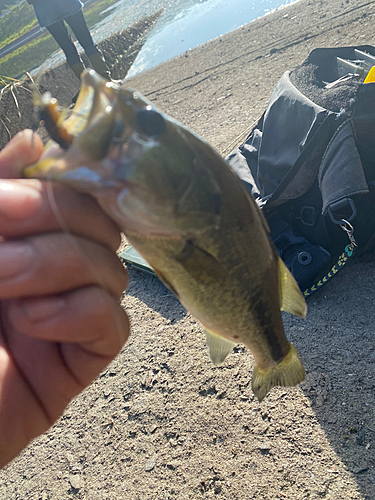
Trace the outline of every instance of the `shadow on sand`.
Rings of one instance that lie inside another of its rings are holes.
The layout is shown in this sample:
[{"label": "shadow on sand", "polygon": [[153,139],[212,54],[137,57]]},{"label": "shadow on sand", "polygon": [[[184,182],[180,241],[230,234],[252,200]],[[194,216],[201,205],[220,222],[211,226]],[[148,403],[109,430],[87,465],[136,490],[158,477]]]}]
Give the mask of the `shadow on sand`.
[{"label": "shadow on sand", "polygon": [[187,312],[177,299],[160,281],[157,277],[147,273],[130,268],[128,269],[129,279],[129,285],[126,291],[126,296],[136,297],[147,306],[171,322],[172,324],[186,316]]},{"label": "shadow on sand", "polygon": [[374,334],[375,316],[374,300],[375,278],[375,262],[357,264],[344,270],[325,287],[308,301],[308,314],[306,324],[301,327],[301,322],[289,316],[285,322],[286,330],[297,344],[307,372],[306,379],[301,388],[310,401],[317,418],[333,448],[357,483],[365,499],[375,498],[375,460],[373,446],[375,435],[375,354]]}]

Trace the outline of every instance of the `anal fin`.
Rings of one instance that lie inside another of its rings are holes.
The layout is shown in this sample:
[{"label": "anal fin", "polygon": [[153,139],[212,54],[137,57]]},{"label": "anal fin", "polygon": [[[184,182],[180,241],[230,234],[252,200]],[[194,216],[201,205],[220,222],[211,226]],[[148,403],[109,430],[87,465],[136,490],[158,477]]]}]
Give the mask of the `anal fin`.
[{"label": "anal fin", "polygon": [[281,302],[280,309],[286,312],[305,318],[307,309],[306,303],[297,283],[293,276],[280,257],[278,259],[279,281],[280,294]]},{"label": "anal fin", "polygon": [[206,336],[207,343],[209,350],[210,359],[215,366],[221,365],[225,360],[227,356],[237,344],[224,338],[219,336],[212,332],[206,329],[204,329]]}]

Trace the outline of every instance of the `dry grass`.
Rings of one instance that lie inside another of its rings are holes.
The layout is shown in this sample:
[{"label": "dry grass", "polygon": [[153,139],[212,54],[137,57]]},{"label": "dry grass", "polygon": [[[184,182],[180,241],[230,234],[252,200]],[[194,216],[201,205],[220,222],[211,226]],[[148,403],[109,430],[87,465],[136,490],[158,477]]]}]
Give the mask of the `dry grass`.
[{"label": "dry grass", "polygon": [[[18,117],[21,121],[22,116],[21,113],[21,108],[17,96],[17,91],[21,88],[28,93],[32,94],[31,90],[25,85],[26,79],[17,79],[5,76],[0,75],[0,101],[4,100],[5,95],[10,94],[14,103]],[[0,107],[0,122],[4,127],[10,139],[13,135],[9,129],[10,125],[14,127],[18,128],[16,124],[5,114]]]}]

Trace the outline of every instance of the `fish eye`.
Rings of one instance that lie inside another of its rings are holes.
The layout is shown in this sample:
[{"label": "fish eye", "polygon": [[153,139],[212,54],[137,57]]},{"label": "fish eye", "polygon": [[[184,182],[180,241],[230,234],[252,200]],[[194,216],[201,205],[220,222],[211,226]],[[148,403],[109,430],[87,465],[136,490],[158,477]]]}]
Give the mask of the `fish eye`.
[{"label": "fish eye", "polygon": [[137,123],[141,131],[150,136],[157,136],[163,134],[166,130],[166,124],[164,119],[162,115],[157,111],[150,106],[142,108],[137,112]]}]

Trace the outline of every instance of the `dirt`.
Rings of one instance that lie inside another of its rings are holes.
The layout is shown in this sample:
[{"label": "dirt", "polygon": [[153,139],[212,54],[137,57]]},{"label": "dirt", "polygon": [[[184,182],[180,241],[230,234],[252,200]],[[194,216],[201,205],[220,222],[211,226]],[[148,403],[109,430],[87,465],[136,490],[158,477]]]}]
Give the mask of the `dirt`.
[{"label": "dirt", "polygon": [[[210,498],[238,500],[319,500],[373,500],[375,496],[375,381],[374,309],[375,262],[347,267],[308,301],[308,314],[306,322],[284,314],[286,334],[297,348],[307,371],[306,381],[298,388],[272,390],[261,405],[255,400],[250,388],[252,354],[238,345],[222,367],[214,368],[210,363],[200,326],[155,277],[130,270],[130,284],[122,300],[132,322],[132,336],[118,357],[85,392],[70,404],[63,416],[49,432],[37,439],[17,458],[0,472],[0,498],[40,500],[55,499],[193,500]],[[273,87],[284,71],[300,63],[313,48],[372,43],[375,3],[356,0],[332,0],[328,2],[302,0],[294,4],[190,51],[129,81],[129,85],[141,91],[161,108],[203,136],[222,152],[237,144],[264,109]]]}]

